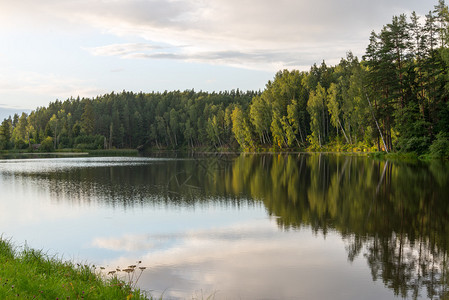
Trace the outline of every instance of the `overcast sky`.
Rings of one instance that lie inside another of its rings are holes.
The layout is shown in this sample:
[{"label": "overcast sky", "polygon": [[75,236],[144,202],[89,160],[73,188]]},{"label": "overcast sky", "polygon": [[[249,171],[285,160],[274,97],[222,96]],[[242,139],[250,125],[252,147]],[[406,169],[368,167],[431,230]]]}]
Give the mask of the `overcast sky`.
[{"label": "overcast sky", "polygon": [[143,92],[190,89],[212,91],[219,91],[239,88],[243,90],[263,90],[268,80],[272,79],[276,71],[284,68],[306,70],[314,63],[336,64],[350,50],[359,57],[363,55],[372,30],[379,31],[382,26],[391,21],[393,15],[415,11],[423,17],[438,1],[421,0],[176,0],[0,0],[0,107],[34,109],[56,100],[64,100],[72,96],[90,97],[125,90]]}]

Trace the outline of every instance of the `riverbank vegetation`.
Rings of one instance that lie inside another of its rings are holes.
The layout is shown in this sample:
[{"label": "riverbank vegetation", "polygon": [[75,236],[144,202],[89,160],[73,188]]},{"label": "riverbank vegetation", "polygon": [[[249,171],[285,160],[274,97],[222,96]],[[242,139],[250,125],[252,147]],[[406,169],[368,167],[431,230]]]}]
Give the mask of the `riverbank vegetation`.
[{"label": "riverbank vegetation", "polygon": [[34,250],[26,247],[19,251],[8,241],[0,237],[0,299],[10,299],[14,298],[23,299],[139,299],[149,299],[140,290],[132,288],[132,283],[128,283],[116,276],[110,276],[102,275],[101,271],[96,271],[95,267],[86,265],[76,265],[70,262],[65,262],[54,257],[50,257],[41,251]]},{"label": "riverbank vegetation", "polygon": [[419,155],[426,154],[433,157],[449,157],[449,12],[444,0],[440,0],[425,17],[416,14],[396,16],[378,32],[371,32],[365,54],[360,60],[349,51],[338,65],[314,64],[309,71],[280,70],[262,91],[196,92],[192,90],[157,93],[114,92],[91,99],[78,97],[52,103],[47,107],[40,107],[28,114],[16,115],[3,121],[0,128],[0,149],[28,149],[40,151],[69,148],[80,149],[148,148],[155,149],[176,149],[207,148],[219,151],[225,149],[252,151],[264,150],[357,151],[413,152]]}]

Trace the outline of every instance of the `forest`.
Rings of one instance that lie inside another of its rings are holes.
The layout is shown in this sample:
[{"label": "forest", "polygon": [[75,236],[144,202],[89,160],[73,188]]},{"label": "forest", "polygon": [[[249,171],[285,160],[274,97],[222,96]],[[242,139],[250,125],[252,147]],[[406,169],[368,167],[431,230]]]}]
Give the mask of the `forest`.
[{"label": "forest", "polygon": [[266,85],[263,91],[243,91],[207,92],[190,90],[152,93],[114,92],[93,98],[70,98],[64,101],[55,100],[46,107],[40,107],[28,114],[15,115],[3,120],[0,127],[0,150],[21,149],[48,151],[59,149],[109,149],[132,148],[169,149],[194,149],[258,151],[370,151],[429,153],[434,156],[449,157],[449,10],[444,0],[440,0],[426,16],[419,16],[414,12],[409,16],[403,14],[395,17],[379,31],[370,34],[365,53],[361,59],[349,52],[337,65],[315,64],[308,71],[280,70]]}]

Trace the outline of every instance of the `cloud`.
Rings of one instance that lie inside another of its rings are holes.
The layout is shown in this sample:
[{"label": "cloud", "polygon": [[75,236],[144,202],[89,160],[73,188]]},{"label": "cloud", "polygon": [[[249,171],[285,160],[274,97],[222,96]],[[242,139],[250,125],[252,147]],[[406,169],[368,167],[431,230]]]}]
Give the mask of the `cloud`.
[{"label": "cloud", "polygon": [[[329,59],[335,62],[354,46],[361,51],[358,43],[361,39],[362,34],[351,35],[353,40],[341,38],[337,31],[348,32],[343,30],[344,24],[334,17],[335,26],[328,26],[330,9],[323,10],[322,20],[318,22],[310,15],[309,9],[304,2],[291,2],[276,3],[267,0],[250,6],[250,1],[214,1],[213,3],[201,1],[192,1],[188,4],[183,1],[176,1],[177,5],[187,8],[181,13],[167,2],[163,10],[164,18],[152,16],[151,4],[161,5],[160,1],[156,3],[147,2],[146,17],[134,17],[133,10],[140,7],[141,2],[137,1],[124,13],[118,4],[109,8],[108,13],[99,17],[95,14],[83,14],[83,18],[92,25],[120,36],[138,36],[145,39],[182,48],[171,51],[135,51],[135,44],[122,44],[121,48],[127,56],[116,50],[115,54],[123,58],[169,59],[235,66],[253,69],[274,70],[285,67],[297,67],[310,66],[311,62]],[[107,50],[117,49],[117,45],[105,46]],[[96,48],[96,54],[98,55],[104,48]],[[338,42],[332,36],[342,39]],[[319,7],[311,10],[321,10]],[[106,53],[111,56],[111,50]]]},{"label": "cloud", "polygon": [[89,48],[85,48],[85,50],[88,50],[91,54],[99,56],[119,56],[125,58],[140,53],[147,53],[157,49],[161,49],[164,47],[143,43],[127,43],[125,44],[113,44],[104,46]]},{"label": "cloud", "polygon": [[[330,1],[326,0],[309,1],[305,0],[292,1],[288,0],[217,0],[213,1],[199,0],[70,0],[63,1],[49,0],[37,1],[25,0],[21,1],[6,2],[4,11],[11,9],[40,18],[33,11],[39,12],[47,18],[51,14],[59,20],[68,20],[72,23],[87,24],[107,33],[111,33],[123,38],[136,37],[152,42],[153,46],[143,43],[130,43],[106,45],[92,49],[91,53],[98,55],[114,55],[126,58],[171,59],[271,70],[275,68],[309,66],[324,59],[335,64],[350,49],[357,55],[362,55],[367,44],[370,31],[380,29],[394,14],[407,13],[414,9],[423,13],[433,8],[430,4],[417,0],[380,1],[356,0]],[[188,46],[185,48],[172,50],[158,49],[154,45]]]},{"label": "cloud", "polygon": [[89,97],[104,93],[106,92],[95,87],[88,82],[77,78],[63,77],[52,74],[43,74],[35,72],[25,71],[11,71],[1,74],[0,72],[0,95],[20,94],[43,95],[50,95],[55,98],[64,99],[70,95],[74,96],[81,95]]},{"label": "cloud", "polygon": [[[113,44],[104,46],[90,48],[86,48],[91,54],[99,56],[116,56],[125,59],[161,59],[203,63],[215,65],[227,65],[242,68],[266,70],[272,70],[276,71],[282,68],[289,67],[302,67],[306,68],[310,67],[309,62],[315,58],[316,48],[312,48],[308,49],[304,47],[301,57],[297,57],[295,51],[283,51],[274,49],[260,50],[259,49],[242,51],[234,50],[197,50],[187,46],[175,47],[177,46],[165,47],[157,46],[146,44]],[[327,52],[327,56],[331,56],[336,49],[333,49]],[[345,53],[345,49],[340,48],[341,53]],[[331,49],[327,46],[326,49]]]}]

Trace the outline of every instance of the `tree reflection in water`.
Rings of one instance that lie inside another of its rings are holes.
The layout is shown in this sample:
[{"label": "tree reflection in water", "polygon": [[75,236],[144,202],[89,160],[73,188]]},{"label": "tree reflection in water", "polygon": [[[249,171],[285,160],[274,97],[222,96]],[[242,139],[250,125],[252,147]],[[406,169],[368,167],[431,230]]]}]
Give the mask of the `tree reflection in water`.
[{"label": "tree reflection in water", "polygon": [[429,298],[449,298],[448,290],[449,172],[448,164],[437,161],[427,164],[377,161],[366,157],[328,154],[298,154],[294,155],[241,155],[237,157],[217,156],[211,158],[198,157],[170,160],[145,160],[122,164],[118,161],[109,165],[101,164],[94,168],[73,168],[73,162],[69,163],[68,172],[59,170],[15,172],[13,176],[31,177],[41,186],[50,190],[59,201],[99,201],[104,204],[125,209],[134,206],[180,206],[187,207],[212,202],[218,205],[238,207],[244,199],[246,205],[263,203],[271,216],[277,217],[278,226],[284,230],[295,230],[301,228],[310,228],[316,233],[321,233],[325,236],[331,230],[339,233],[345,242],[349,262],[360,256],[365,258],[371,270],[373,280],[380,280],[398,296],[416,298],[425,294]]},{"label": "tree reflection in water", "polygon": [[337,230],[345,241],[348,258],[351,263],[359,254],[365,257],[371,270],[373,280],[381,279],[386,286],[394,291],[397,296],[417,298],[424,290],[429,298],[449,298],[448,285],[449,191],[449,170],[445,164],[435,161],[429,165],[397,163],[372,160],[364,157],[337,155],[307,155],[301,154],[297,156],[278,156],[240,157],[235,162],[234,170],[241,169],[252,170],[251,174],[242,175],[245,185],[250,186],[252,196],[262,200],[271,215],[278,216],[278,225],[286,230],[309,225],[315,232],[321,232],[325,235],[328,230]]}]

